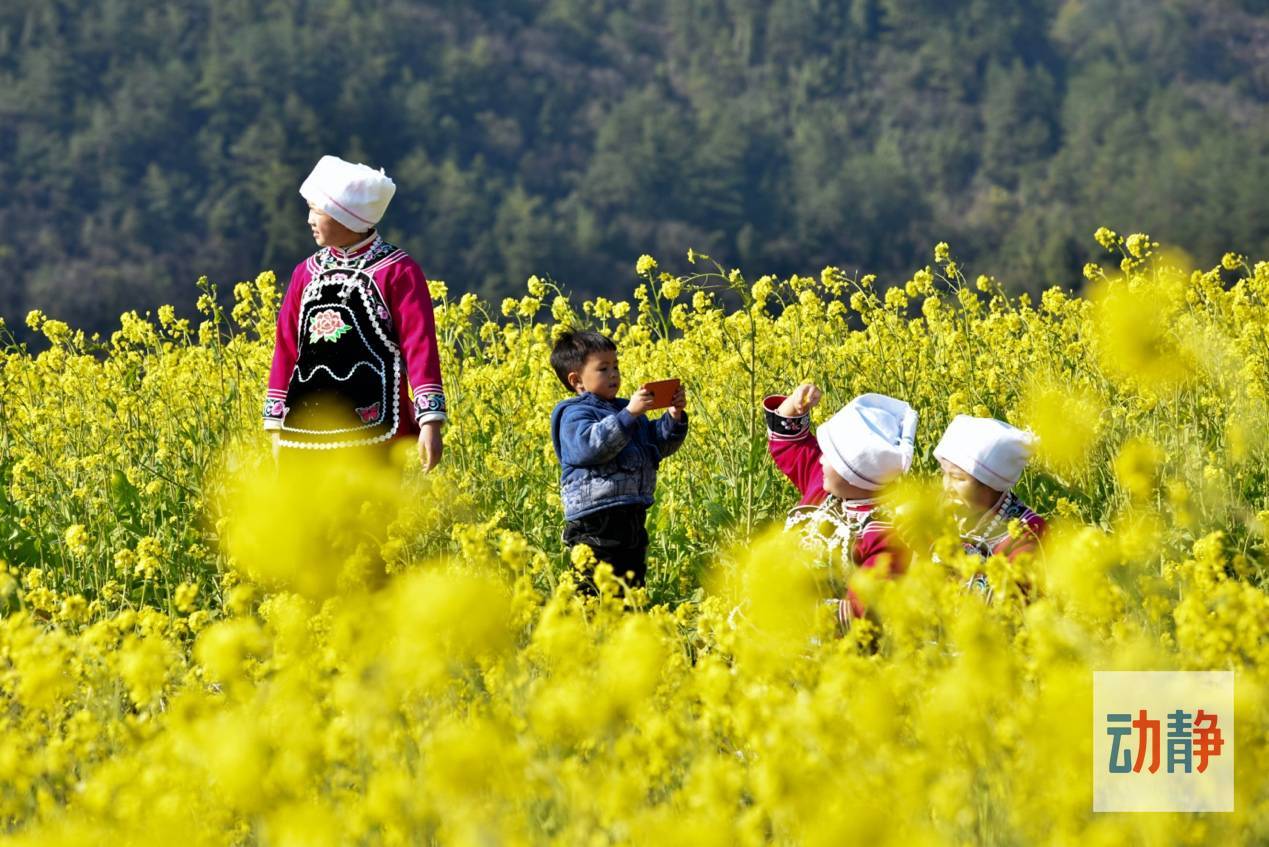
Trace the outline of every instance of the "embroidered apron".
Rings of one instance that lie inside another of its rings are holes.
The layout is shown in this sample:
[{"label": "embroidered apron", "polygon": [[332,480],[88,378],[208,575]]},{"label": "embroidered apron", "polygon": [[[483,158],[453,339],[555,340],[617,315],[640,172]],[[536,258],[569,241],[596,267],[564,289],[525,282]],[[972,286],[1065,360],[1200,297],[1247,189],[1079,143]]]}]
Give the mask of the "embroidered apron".
[{"label": "embroidered apron", "polygon": [[301,301],[296,365],[290,380],[286,400],[287,412],[282,426],[281,445],[294,448],[323,449],[371,445],[388,441],[397,433],[400,421],[400,395],[403,362],[389,310],[368,268],[396,249],[380,240],[359,257],[338,257],[326,250],[319,259],[319,269],[304,290]]}]

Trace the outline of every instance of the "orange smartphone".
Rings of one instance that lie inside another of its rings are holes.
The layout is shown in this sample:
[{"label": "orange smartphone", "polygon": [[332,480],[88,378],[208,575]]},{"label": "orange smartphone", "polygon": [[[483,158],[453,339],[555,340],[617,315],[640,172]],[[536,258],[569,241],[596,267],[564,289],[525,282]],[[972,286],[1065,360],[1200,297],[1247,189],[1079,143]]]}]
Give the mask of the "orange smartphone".
[{"label": "orange smartphone", "polygon": [[643,384],[641,388],[652,392],[654,396],[654,401],[651,409],[669,408],[672,404],[673,398],[680,388],[680,379],[668,379]]}]

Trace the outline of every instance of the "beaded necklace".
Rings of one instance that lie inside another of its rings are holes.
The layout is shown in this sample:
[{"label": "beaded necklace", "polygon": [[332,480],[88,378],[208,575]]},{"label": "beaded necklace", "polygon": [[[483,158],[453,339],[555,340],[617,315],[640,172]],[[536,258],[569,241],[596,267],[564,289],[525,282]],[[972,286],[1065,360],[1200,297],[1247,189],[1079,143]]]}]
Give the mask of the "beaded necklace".
[{"label": "beaded necklace", "polygon": [[962,532],[962,539],[968,551],[977,553],[985,558],[990,556],[995,545],[1007,531],[1007,522],[1012,511],[1011,506],[1015,498],[1011,491],[1005,491],[987,512],[982,515],[971,529]]},{"label": "beaded necklace", "polygon": [[799,532],[800,543],[804,548],[817,552],[848,552],[853,541],[872,518],[872,500],[843,500],[831,494],[820,504],[797,506],[789,510],[785,525],[786,530]]}]

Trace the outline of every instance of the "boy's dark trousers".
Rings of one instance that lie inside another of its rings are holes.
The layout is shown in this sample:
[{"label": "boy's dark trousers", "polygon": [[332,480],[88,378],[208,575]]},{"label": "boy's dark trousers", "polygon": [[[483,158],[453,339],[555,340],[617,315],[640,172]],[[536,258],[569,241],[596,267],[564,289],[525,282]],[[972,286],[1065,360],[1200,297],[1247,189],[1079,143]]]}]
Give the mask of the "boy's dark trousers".
[{"label": "boy's dark trousers", "polygon": [[[638,505],[623,505],[597,511],[566,523],[562,539],[567,545],[586,544],[595,552],[597,559],[611,565],[615,576],[633,587],[644,586],[646,572],[646,556],[649,539],[645,526],[647,507]],[[588,594],[596,591],[592,575],[587,577],[581,588]],[[626,576],[629,571],[634,576]]]}]

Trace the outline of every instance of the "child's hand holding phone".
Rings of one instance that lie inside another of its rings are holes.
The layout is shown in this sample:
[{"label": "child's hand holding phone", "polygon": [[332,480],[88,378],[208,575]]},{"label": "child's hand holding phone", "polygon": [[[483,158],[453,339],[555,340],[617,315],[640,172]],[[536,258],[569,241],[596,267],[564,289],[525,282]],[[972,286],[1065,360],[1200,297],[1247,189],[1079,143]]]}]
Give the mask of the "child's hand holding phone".
[{"label": "child's hand holding phone", "polygon": [[643,415],[649,410],[655,408],[655,394],[644,386],[633,393],[626,407],[626,411],[632,415],[639,416]]},{"label": "child's hand holding phone", "polygon": [[632,395],[627,409],[631,414],[639,415],[655,409],[667,408],[676,420],[680,420],[686,400],[685,392],[678,378],[646,383]]},{"label": "child's hand holding phone", "polygon": [[685,412],[686,398],[686,389],[680,384],[671,399],[668,414],[677,422],[682,421]]}]

